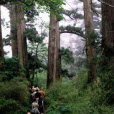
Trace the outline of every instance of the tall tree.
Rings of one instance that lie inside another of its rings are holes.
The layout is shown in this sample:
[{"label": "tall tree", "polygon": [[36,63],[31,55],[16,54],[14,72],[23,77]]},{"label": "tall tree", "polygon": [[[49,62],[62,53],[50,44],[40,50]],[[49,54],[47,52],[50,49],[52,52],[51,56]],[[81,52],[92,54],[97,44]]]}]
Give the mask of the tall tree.
[{"label": "tall tree", "polygon": [[2,36],[2,31],[1,18],[1,5],[0,8],[0,71],[3,70],[4,57],[3,45]]},{"label": "tall tree", "polygon": [[17,36],[17,5],[11,5],[10,7],[9,5],[10,15],[10,23],[11,27],[10,31],[11,37],[11,42],[12,52],[12,56],[14,56],[18,57],[18,49]]},{"label": "tall tree", "polygon": [[114,14],[113,16],[114,12],[114,0],[103,0],[102,7],[102,35],[103,39],[102,40],[103,54],[105,57],[106,58],[102,60],[102,73],[103,73],[105,74],[101,77],[103,84],[104,82],[104,88],[106,92],[107,90],[106,94],[106,98],[108,103],[113,104],[114,102],[114,94],[113,89],[114,91],[114,85],[113,87],[114,83]]},{"label": "tall tree", "polygon": [[95,57],[95,50],[94,45],[91,45],[95,43],[93,42],[95,42],[93,38],[90,37],[92,36],[90,36],[94,30],[93,23],[93,19],[92,12],[91,8],[92,0],[84,0],[84,13],[85,27],[85,32],[86,36],[85,34],[86,40],[86,52],[87,56],[88,68],[88,82],[91,82],[92,80],[96,80],[97,76],[96,70],[96,66],[93,60],[93,57]]},{"label": "tall tree", "polygon": [[[109,5],[111,5],[114,6],[114,1],[112,0],[110,0],[106,1],[108,0],[103,0],[105,3],[102,4],[102,30],[103,40],[102,45],[104,49],[104,53],[106,57],[108,57],[107,65],[111,66],[111,68],[114,68],[114,16],[112,15],[114,12],[114,8],[110,6]],[[106,4],[110,4],[108,5]]]},{"label": "tall tree", "polygon": [[28,61],[27,50],[27,42],[25,36],[24,38],[25,26],[25,22],[24,15],[23,6],[21,5],[17,5],[17,33],[18,47],[18,58],[20,59],[20,63],[22,66],[26,65],[27,61]]},{"label": "tall tree", "polygon": [[49,39],[48,54],[48,71],[47,82],[47,86],[48,86],[55,81],[60,78],[60,71],[59,67],[60,69],[59,63],[60,65],[59,61],[60,63],[59,58],[60,42],[59,26],[59,24],[57,20],[56,15],[55,16],[52,12],[50,15],[50,24],[49,35]]}]

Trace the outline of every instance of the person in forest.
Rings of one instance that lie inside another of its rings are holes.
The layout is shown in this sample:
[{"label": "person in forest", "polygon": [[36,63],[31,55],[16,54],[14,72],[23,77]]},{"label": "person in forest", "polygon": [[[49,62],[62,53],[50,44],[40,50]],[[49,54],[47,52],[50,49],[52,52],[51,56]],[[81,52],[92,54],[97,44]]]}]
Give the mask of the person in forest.
[{"label": "person in forest", "polygon": [[43,90],[41,88],[38,92],[41,94],[40,98],[44,101],[45,94]]},{"label": "person in forest", "polygon": [[32,88],[31,98],[32,102],[33,102],[35,98],[36,90],[35,88]]},{"label": "person in forest", "polygon": [[40,99],[41,95],[37,89],[36,91],[35,97],[38,101]]},{"label": "person in forest", "polygon": [[40,90],[36,84],[34,88],[39,91]]},{"label": "person in forest", "polygon": [[34,99],[34,103],[33,101],[32,106],[31,114],[40,114],[39,110],[38,109],[38,103],[37,99]]},{"label": "person in forest", "polygon": [[38,108],[40,113],[43,114],[44,112],[44,101],[40,98],[38,102],[39,107]]},{"label": "person in forest", "polygon": [[44,110],[44,100],[45,94],[43,90],[41,89],[42,90],[38,91],[41,95],[38,102],[39,106],[39,110],[41,114],[43,114]]}]

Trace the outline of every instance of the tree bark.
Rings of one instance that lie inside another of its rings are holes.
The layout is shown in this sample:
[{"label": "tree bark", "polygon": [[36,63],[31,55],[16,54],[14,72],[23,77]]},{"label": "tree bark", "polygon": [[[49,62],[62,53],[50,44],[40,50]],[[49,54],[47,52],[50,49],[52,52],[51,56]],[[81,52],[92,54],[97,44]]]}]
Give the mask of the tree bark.
[{"label": "tree bark", "polygon": [[11,5],[10,7],[9,5],[10,13],[10,20],[11,28],[10,32],[11,36],[11,42],[12,52],[12,56],[14,56],[18,57],[18,49],[17,36],[17,12],[16,14],[17,10],[17,5]]},{"label": "tree bark", "polygon": [[[114,8],[105,4],[102,4],[102,34],[103,38],[102,42],[102,46],[104,49],[104,53],[103,53],[107,58],[108,56],[108,62],[107,60],[106,65],[110,67],[110,69],[113,69],[114,71],[114,15],[113,17],[114,12]],[[106,1],[108,0],[103,0],[105,3],[110,4],[113,6],[114,6],[114,0],[110,0]]]},{"label": "tree bark", "polygon": [[90,34],[94,31],[93,22],[93,18],[92,14],[91,5],[92,1],[90,0],[84,0],[84,17],[85,25],[85,29],[86,37],[85,35],[86,39],[86,52],[87,56],[88,70],[88,82],[92,82],[92,81],[97,79],[96,67],[95,63],[93,59],[94,56],[95,58],[95,50],[94,45],[91,44],[95,42],[94,39],[90,38],[89,37]]},{"label": "tree bark", "polygon": [[59,24],[57,20],[56,15],[50,14],[50,25],[49,34],[49,38],[48,53],[48,71],[47,82],[47,86],[48,86],[55,81],[59,79],[60,79],[60,65],[59,67],[60,63],[59,55],[60,53],[59,54],[60,48],[60,39],[59,28]]},{"label": "tree bark", "polygon": [[21,6],[17,5],[17,32],[18,46],[18,58],[20,59],[20,63],[22,66],[26,65],[28,60],[27,49],[27,42],[25,36],[24,38],[25,26],[24,14],[23,7]]},{"label": "tree bark", "polygon": [[3,46],[2,35],[2,31],[1,18],[1,5],[0,8],[0,71],[4,70],[3,69],[4,61],[4,55]]},{"label": "tree bark", "polygon": [[[101,80],[104,84],[102,85],[104,85],[104,89],[106,94],[105,94],[107,101],[107,103],[112,104],[114,104],[114,94],[113,89],[114,91],[114,85],[113,87],[114,83],[114,14],[113,16],[114,12],[114,7],[112,7],[103,3],[102,4],[102,41],[103,55],[104,59],[102,60],[101,65],[102,65],[101,72],[105,74],[104,76],[101,76]],[[113,6],[114,6],[114,0],[103,0],[103,2],[104,2]]]}]

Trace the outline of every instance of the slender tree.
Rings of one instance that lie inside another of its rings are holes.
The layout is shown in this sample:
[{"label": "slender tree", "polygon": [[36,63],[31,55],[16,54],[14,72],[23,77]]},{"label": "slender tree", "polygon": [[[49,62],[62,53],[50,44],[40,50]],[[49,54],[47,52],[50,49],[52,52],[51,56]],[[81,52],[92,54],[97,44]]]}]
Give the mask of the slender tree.
[{"label": "slender tree", "polygon": [[87,56],[88,70],[88,82],[91,82],[92,80],[96,80],[97,76],[96,70],[96,66],[93,60],[93,57],[95,57],[95,50],[94,45],[91,45],[95,42],[94,39],[90,37],[90,33],[91,35],[94,30],[93,23],[92,9],[91,11],[91,8],[92,0],[84,0],[84,13],[85,27],[85,32],[86,36],[85,34],[86,40],[86,52]]},{"label": "slender tree", "polygon": [[59,58],[60,42],[59,26],[59,24],[57,20],[56,15],[55,15],[51,13],[50,16],[50,24],[49,35],[49,39],[48,54],[48,71],[47,82],[47,86],[48,86],[55,81],[60,78],[60,71],[59,67],[60,69],[59,62],[60,64]]},{"label": "slender tree", "polygon": [[1,5],[0,7],[0,71],[3,70],[4,58],[3,43],[2,38],[2,31],[1,18]]}]

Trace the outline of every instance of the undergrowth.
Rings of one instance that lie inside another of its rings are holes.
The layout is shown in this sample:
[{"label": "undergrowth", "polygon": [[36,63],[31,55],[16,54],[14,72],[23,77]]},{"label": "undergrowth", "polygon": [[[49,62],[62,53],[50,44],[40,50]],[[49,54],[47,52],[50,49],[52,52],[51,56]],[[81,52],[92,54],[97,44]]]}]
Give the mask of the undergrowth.
[{"label": "undergrowth", "polygon": [[45,103],[47,110],[46,114],[113,114],[114,110],[113,106],[109,106],[105,104],[105,96],[101,87],[100,80],[99,80],[97,84],[95,83],[94,83],[90,85],[87,84],[87,72],[86,70],[82,70],[79,74],[78,78],[74,79],[70,82],[59,82],[55,83],[47,90],[46,94]]},{"label": "undergrowth", "polygon": [[27,111],[27,109],[31,108],[30,103],[30,99],[29,95],[30,96],[28,88],[29,84],[29,81],[28,83],[27,79],[20,77],[12,79],[10,81],[0,82],[0,114],[25,114]]}]

